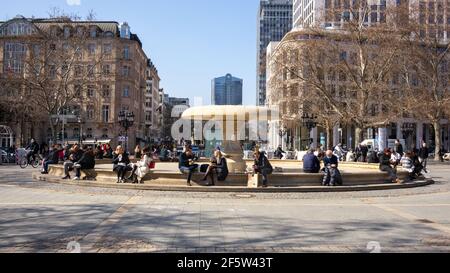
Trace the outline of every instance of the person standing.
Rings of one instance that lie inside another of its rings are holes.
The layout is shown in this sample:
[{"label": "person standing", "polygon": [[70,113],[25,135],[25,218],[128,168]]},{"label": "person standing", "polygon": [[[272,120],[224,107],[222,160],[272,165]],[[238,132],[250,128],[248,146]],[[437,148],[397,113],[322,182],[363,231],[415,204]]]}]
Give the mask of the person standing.
[{"label": "person standing", "polygon": [[262,175],[263,179],[263,186],[264,188],[268,187],[268,175],[272,174],[273,170],[273,168],[269,161],[264,152],[257,150],[254,154],[254,164],[253,168],[255,172],[255,173],[259,173]]},{"label": "person standing", "polygon": [[401,144],[399,139],[396,139],[395,143],[394,150],[395,153],[400,155],[402,157],[404,153],[403,145]]},{"label": "person standing", "polygon": [[419,161],[422,165],[425,172],[426,173],[428,173],[427,166],[429,155],[429,151],[428,147],[426,143],[423,143],[421,148],[420,148],[418,153]]}]

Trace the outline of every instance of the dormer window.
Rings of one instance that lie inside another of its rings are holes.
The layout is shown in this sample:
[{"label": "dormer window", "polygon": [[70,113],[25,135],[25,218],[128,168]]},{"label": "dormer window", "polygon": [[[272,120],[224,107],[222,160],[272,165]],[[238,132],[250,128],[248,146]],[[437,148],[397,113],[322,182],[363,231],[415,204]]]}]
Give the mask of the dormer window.
[{"label": "dormer window", "polygon": [[70,27],[64,27],[64,38],[66,38],[66,39],[70,37],[71,34]]},{"label": "dormer window", "polygon": [[90,31],[90,37],[92,38],[96,38],[97,36],[97,29],[94,27],[92,27]]}]

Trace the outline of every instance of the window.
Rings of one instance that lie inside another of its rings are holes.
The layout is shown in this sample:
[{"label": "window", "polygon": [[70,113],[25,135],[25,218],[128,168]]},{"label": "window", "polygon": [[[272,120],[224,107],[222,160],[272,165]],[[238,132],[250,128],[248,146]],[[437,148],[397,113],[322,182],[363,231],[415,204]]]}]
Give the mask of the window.
[{"label": "window", "polygon": [[88,85],[87,88],[87,97],[89,98],[93,98],[95,95],[95,87],[92,85]]},{"label": "window", "polygon": [[103,75],[107,76],[108,75],[111,73],[111,65],[107,64],[108,65],[103,65],[102,67],[102,71]]},{"label": "window", "polygon": [[82,86],[78,84],[74,86],[74,95],[76,98],[80,98],[82,94]]},{"label": "window", "polygon": [[55,79],[56,77],[56,66],[54,65],[50,65],[49,68],[49,75],[51,79]]},{"label": "window", "polygon": [[128,66],[123,66],[122,71],[122,76],[126,77],[130,76],[130,67]]},{"label": "window", "polygon": [[125,86],[123,90],[123,97],[130,97],[130,93],[129,86]]},{"label": "window", "polygon": [[103,54],[108,56],[112,54],[112,45],[110,44],[104,44],[103,47]]},{"label": "window", "polygon": [[64,36],[66,39],[70,37],[71,31],[70,32],[70,27],[64,27]]},{"label": "window", "polygon": [[96,48],[96,44],[89,44],[88,47],[88,52],[90,56],[95,55]]},{"label": "window", "polygon": [[97,36],[97,32],[96,27],[92,27],[90,33],[90,37],[92,38],[96,38]]},{"label": "window", "polygon": [[111,93],[110,86],[108,85],[103,85],[102,88],[102,97],[107,98],[109,98]]},{"label": "window", "polygon": [[91,128],[87,128],[86,132],[87,130],[87,136],[86,134],[87,138],[93,138],[93,129]]},{"label": "window", "polygon": [[76,77],[81,77],[82,75],[83,70],[82,66],[79,65],[75,66],[74,71],[75,78]]},{"label": "window", "polygon": [[125,46],[124,49],[124,59],[128,60],[130,57],[129,52],[130,54],[130,50],[129,46]]},{"label": "window", "polygon": [[109,105],[103,105],[102,108],[102,121],[106,123],[110,122],[109,121]]},{"label": "window", "polygon": [[95,114],[94,107],[93,105],[88,105],[86,111],[86,115],[88,120],[93,120],[95,118],[94,115]]},{"label": "window", "polygon": [[95,75],[95,65],[88,65],[87,68],[87,73],[88,77],[94,77]]},{"label": "window", "polygon": [[26,47],[24,44],[18,43],[7,43],[9,42],[5,43],[4,58],[4,71],[6,72],[17,73],[21,73],[23,69],[25,54],[26,56]]}]

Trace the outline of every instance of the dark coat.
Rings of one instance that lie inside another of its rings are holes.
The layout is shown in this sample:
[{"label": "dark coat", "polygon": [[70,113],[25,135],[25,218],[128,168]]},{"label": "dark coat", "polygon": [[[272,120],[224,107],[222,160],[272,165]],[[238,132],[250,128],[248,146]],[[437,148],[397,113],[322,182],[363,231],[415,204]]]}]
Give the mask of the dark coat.
[{"label": "dark coat", "polygon": [[380,170],[384,167],[386,166],[391,167],[391,156],[385,155],[387,154],[382,154],[379,159],[380,159]]},{"label": "dark coat", "polygon": [[261,154],[258,160],[256,158],[254,164],[258,169],[259,170],[265,170],[269,173],[271,173],[273,170],[273,168],[266,156],[263,154]]},{"label": "dark coat", "polygon": [[51,161],[55,163],[58,163],[59,161],[59,150],[55,149],[51,151],[48,155],[46,159],[47,160]]},{"label": "dark coat", "polygon": [[179,160],[179,168],[186,167],[190,167],[189,160],[195,160],[198,158],[193,155],[193,154],[189,156],[188,156],[185,152],[181,153]]},{"label": "dark coat", "polygon": [[79,161],[82,157],[84,153],[82,150],[78,150],[77,152],[71,152],[71,154],[73,158],[73,160],[71,160],[73,163],[74,161],[74,163]]},{"label": "dark coat", "polygon": [[326,167],[329,165],[336,165],[336,169],[337,168],[339,163],[338,158],[334,155],[333,154],[331,158],[328,158],[326,155],[323,160],[325,168]]},{"label": "dark coat", "polygon": [[318,173],[320,170],[320,162],[318,158],[313,154],[311,153],[309,153],[305,155],[303,159],[303,170],[306,172],[311,172]]},{"label": "dark coat", "polygon": [[394,151],[399,154],[402,155],[403,155],[404,151],[403,149],[403,145],[400,143],[396,144],[395,143],[395,147]]},{"label": "dark coat", "polygon": [[119,161],[119,155],[114,153],[113,158],[113,171],[116,171],[119,165],[119,163],[122,163],[126,165],[130,164],[130,161],[128,153],[121,154],[123,155]]},{"label": "dark coat", "polygon": [[227,166],[227,162],[225,158],[223,156],[220,160],[220,162],[218,162],[217,167],[218,181],[225,181],[229,173],[228,167]]},{"label": "dark coat", "polygon": [[428,148],[422,148],[424,147],[420,148],[419,153],[418,151],[418,156],[423,159],[425,159],[429,158],[429,152]]},{"label": "dark coat", "polygon": [[81,158],[77,163],[80,164],[82,169],[94,169],[95,167],[95,157],[92,152],[85,152]]},{"label": "dark coat", "polygon": [[35,154],[37,154],[39,151],[39,144],[36,142],[32,142],[34,143],[30,143],[26,148],[28,151],[28,149]]}]

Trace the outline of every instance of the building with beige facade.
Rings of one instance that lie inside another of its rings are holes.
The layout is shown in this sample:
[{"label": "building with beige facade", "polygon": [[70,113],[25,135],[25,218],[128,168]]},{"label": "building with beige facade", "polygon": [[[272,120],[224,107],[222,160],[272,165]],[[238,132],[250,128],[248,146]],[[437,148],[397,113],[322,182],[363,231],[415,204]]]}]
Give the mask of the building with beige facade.
[{"label": "building with beige facade", "polygon": [[[40,142],[49,142],[52,138],[52,131],[49,125],[51,116],[58,121],[58,141],[73,143],[82,139],[89,144],[109,142],[114,145],[124,141],[125,132],[118,122],[119,111],[133,112],[135,116],[134,124],[128,131],[128,145],[143,144],[153,132],[148,130],[156,116],[146,119],[150,109],[157,109],[158,99],[151,101],[151,108],[146,107],[146,101],[158,97],[159,87],[159,78],[155,66],[149,62],[138,36],[130,31],[130,26],[126,23],[121,24],[111,21],[74,21],[67,19],[30,19],[19,16],[5,22],[0,22],[0,79],[5,83],[13,81],[21,82],[28,77],[27,63],[37,48],[46,53],[41,47],[50,45],[51,50],[66,50],[67,45],[77,36],[82,43],[76,49],[76,56],[70,66],[50,67],[45,72],[51,75],[52,69],[57,72],[51,79],[56,86],[63,80],[60,71],[67,70],[71,75],[66,89],[76,91],[76,96],[65,105],[49,115],[45,113],[38,118],[18,121],[18,117],[5,115],[0,118],[0,123],[10,126],[14,132],[17,146],[23,146],[32,136]],[[5,100],[12,94],[4,83],[0,90],[0,99]],[[38,111],[39,107],[32,107],[33,111]],[[3,105],[3,112],[9,113]],[[45,41],[41,46],[39,41]],[[70,114],[64,119],[65,114]]]}]

